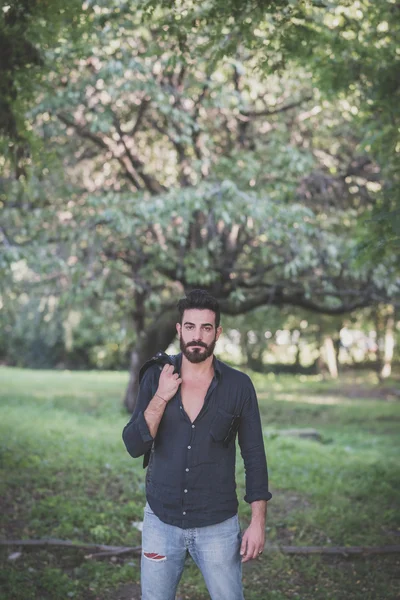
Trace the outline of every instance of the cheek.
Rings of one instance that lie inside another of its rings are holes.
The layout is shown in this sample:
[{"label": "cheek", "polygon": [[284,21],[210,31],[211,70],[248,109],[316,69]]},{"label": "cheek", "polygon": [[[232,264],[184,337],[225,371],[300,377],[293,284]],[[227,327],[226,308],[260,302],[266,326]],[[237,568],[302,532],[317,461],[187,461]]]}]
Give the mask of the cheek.
[{"label": "cheek", "polygon": [[189,340],[190,342],[192,338],[190,332],[183,332],[182,330],[180,337],[184,344],[185,343],[186,344]]}]

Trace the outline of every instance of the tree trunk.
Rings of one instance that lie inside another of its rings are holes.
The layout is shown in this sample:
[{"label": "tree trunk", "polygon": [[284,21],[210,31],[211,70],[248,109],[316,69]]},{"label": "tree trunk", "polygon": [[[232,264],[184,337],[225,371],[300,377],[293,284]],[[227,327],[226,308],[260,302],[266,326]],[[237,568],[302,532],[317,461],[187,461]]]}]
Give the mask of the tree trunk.
[{"label": "tree trunk", "polygon": [[128,412],[132,413],[135,407],[139,386],[139,372],[142,365],[159,351],[165,351],[175,337],[176,333],[177,314],[176,309],[164,312],[159,318],[154,321],[150,327],[139,333],[137,345],[133,350],[131,356],[130,376],[124,399],[124,405]]},{"label": "tree trunk", "polygon": [[341,344],[340,331],[342,327],[341,323],[338,329],[337,333],[334,335],[333,340],[334,347],[338,372],[339,372],[340,368],[340,364],[339,359]]},{"label": "tree trunk", "polygon": [[325,360],[329,371],[330,376],[335,379],[338,377],[338,370],[337,366],[336,353],[334,343],[331,336],[325,336],[324,343]]},{"label": "tree trunk", "polygon": [[380,372],[380,378],[383,379],[388,378],[391,374],[392,360],[393,358],[395,341],[394,334],[395,318],[394,313],[394,309],[393,305],[388,305],[388,313],[386,319],[386,323],[384,340],[383,363],[382,368]]},{"label": "tree trunk", "polygon": [[382,319],[381,317],[379,304],[373,312],[373,316],[376,333],[376,365],[378,377],[380,377],[380,372],[381,374],[383,363],[382,358],[381,346],[380,348],[381,341]]},{"label": "tree trunk", "polygon": [[323,339],[324,341],[321,325],[316,332],[316,340],[319,354],[315,362],[316,369],[317,373],[322,375],[325,380],[326,374],[326,363],[323,356]]}]

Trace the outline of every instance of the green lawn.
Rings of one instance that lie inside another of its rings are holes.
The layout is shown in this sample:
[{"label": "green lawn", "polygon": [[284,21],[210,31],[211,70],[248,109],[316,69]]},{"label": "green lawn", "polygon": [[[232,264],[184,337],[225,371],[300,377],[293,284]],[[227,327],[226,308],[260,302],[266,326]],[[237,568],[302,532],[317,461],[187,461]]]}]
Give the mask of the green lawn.
[{"label": "green lawn", "polygon": [[[117,545],[140,545],[140,533],[132,524],[141,520],[144,500],[144,473],[140,460],[132,460],[126,452],[121,439],[122,427],[129,418],[120,406],[128,375],[118,373],[37,371],[3,368],[0,372],[1,539],[49,537]],[[400,410],[399,381],[391,380],[384,388],[377,386],[373,375],[348,375],[338,382],[325,382],[316,377],[271,376],[255,374],[254,379],[260,401],[273,497],[268,508],[267,536],[270,543],[293,545],[379,545],[400,544],[398,449]],[[244,567],[246,600],[282,600],[288,598],[323,600],[391,600],[400,596],[398,579],[400,556],[346,557],[303,557],[264,553],[262,559]],[[22,556],[11,561],[7,557],[21,548],[1,548],[0,598],[6,600],[52,599],[117,600],[125,596],[126,584],[140,581],[139,559],[131,557],[89,561],[84,552],[73,550],[22,549]],[[192,600],[204,600],[208,597],[198,572],[190,563],[180,586],[179,597]],[[279,436],[279,429],[313,427],[322,435],[322,442]],[[241,501],[240,516],[243,527],[249,521],[249,507]],[[243,497],[243,467],[238,459],[238,496]]]}]

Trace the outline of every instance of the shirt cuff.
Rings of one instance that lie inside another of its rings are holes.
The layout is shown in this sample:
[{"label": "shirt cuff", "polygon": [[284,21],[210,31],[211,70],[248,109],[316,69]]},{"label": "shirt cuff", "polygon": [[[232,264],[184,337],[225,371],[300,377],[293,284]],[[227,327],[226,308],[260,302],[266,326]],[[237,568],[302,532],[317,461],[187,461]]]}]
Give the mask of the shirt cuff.
[{"label": "shirt cuff", "polygon": [[154,438],[151,435],[146,421],[144,417],[144,413],[140,412],[137,417],[136,421],[139,432],[142,438],[143,442],[152,442]]},{"label": "shirt cuff", "polygon": [[244,498],[245,502],[249,503],[250,504],[255,501],[262,500],[268,501],[272,498],[272,494],[269,492],[264,492],[266,493],[262,493],[246,494]]}]

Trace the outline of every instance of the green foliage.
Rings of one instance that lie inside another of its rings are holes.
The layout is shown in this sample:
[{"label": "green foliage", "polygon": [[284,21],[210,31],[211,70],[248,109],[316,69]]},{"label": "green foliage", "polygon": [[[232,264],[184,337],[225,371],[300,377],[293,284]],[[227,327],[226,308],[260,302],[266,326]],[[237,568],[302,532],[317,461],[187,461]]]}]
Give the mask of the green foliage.
[{"label": "green foliage", "polygon": [[398,83],[400,28],[400,12],[395,0],[376,2],[369,0],[341,0],[329,2],[287,2],[237,1],[223,2],[216,0],[198,5],[191,2],[157,2],[153,0],[141,3],[144,7],[174,9],[163,13],[168,23],[168,35],[175,35],[180,42],[182,56],[189,56],[193,48],[191,38],[194,32],[202,31],[207,40],[206,47],[215,56],[238,56],[238,42],[252,54],[258,67],[266,74],[291,70],[293,64],[302,65],[312,77],[313,84],[318,91],[335,102],[343,101],[345,105],[343,117],[359,131],[358,151],[370,155],[378,164],[382,173],[382,180],[378,187],[379,192],[368,234],[364,235],[360,250],[361,260],[375,261],[383,253],[398,253],[400,240],[398,216],[400,193],[400,127],[400,91]]},{"label": "green foliage", "polygon": [[[11,154],[1,160],[5,175],[0,184],[2,254],[0,258],[2,301],[8,315],[16,313],[13,305],[39,306],[43,295],[55,296],[58,315],[54,322],[64,326],[74,311],[81,314],[80,325],[75,327],[73,361],[112,367],[125,357],[129,345],[158,323],[185,288],[202,285],[221,298],[226,312],[235,314],[266,303],[291,304],[320,311],[343,312],[380,300],[391,301],[398,296],[398,260],[389,249],[371,263],[360,258],[361,242],[369,241],[371,225],[388,236],[396,221],[386,216],[377,220],[376,212],[385,206],[392,217],[397,194],[395,135],[387,124],[397,118],[396,89],[386,102],[379,89],[389,87],[395,62],[389,60],[397,34],[395,20],[389,21],[392,4],[375,5],[370,14],[367,0],[361,2],[362,20],[353,1],[326,5],[305,2],[177,3],[136,2],[136,10],[125,0],[86,2],[83,13],[78,11],[74,25],[80,36],[67,36],[63,20],[69,13],[54,4],[55,27],[48,32],[52,41],[46,42],[44,24],[50,20],[50,4],[39,8],[47,12],[36,29],[33,17],[27,20],[51,70],[42,70],[35,104],[27,115],[37,145],[34,160],[18,170]],[[39,320],[41,337],[51,338],[50,327]],[[388,66],[375,82],[374,73],[380,63]],[[38,328],[28,326],[26,338],[35,338]],[[45,346],[57,356],[57,344],[46,342]],[[27,319],[20,317],[14,331],[20,331]]]},{"label": "green foliage", "polygon": [[[43,74],[49,70],[50,66],[46,61],[46,51],[62,42],[64,35],[77,39],[84,21],[84,13],[81,0],[72,0],[67,3],[59,1],[45,2],[38,0],[3,0],[0,4],[0,52],[2,59],[0,70],[0,133],[14,143],[21,142],[30,128],[25,121],[25,112],[32,104],[32,99],[37,91]],[[14,150],[18,152],[18,145]]]}]

